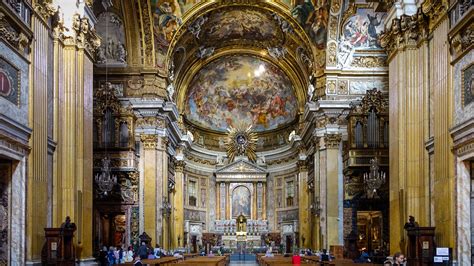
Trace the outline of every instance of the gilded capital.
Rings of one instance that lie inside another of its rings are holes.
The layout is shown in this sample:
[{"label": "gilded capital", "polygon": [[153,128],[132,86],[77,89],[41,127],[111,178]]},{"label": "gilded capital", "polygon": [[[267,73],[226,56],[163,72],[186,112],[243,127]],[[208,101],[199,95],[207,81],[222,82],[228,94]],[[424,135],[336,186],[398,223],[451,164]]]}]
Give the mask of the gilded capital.
[{"label": "gilded capital", "polygon": [[420,8],[417,13],[411,16],[403,15],[399,18],[393,19],[392,23],[390,28],[380,34],[380,42],[381,46],[385,49],[390,58],[396,54],[398,50],[402,50],[408,47],[417,47],[419,43],[427,39],[428,33],[428,19],[426,15],[425,15]]},{"label": "gilded capital", "polygon": [[298,168],[299,172],[307,172],[308,170],[308,162],[307,164],[306,160],[298,160],[297,163]]},{"label": "gilded capital", "polygon": [[175,162],[175,172],[179,172],[180,173],[184,172],[185,167],[186,163],[184,160],[178,160],[176,161]]},{"label": "gilded capital", "polygon": [[157,149],[158,145],[158,137],[157,135],[143,134],[140,137],[141,141],[143,144],[144,149],[149,149],[147,150],[153,149]]},{"label": "gilded capital", "polygon": [[56,9],[53,5],[53,4],[47,1],[41,1],[43,2],[38,2],[34,3],[34,9],[37,15],[38,15],[45,21],[46,21],[52,16],[56,13]]},{"label": "gilded capital", "polygon": [[429,28],[430,32],[434,32],[433,31],[440,23],[443,19],[447,18],[448,11],[449,7],[449,1],[447,0],[425,0],[422,5],[422,9],[424,14],[426,14],[429,18]]},{"label": "gilded capital", "polygon": [[340,141],[341,143],[342,138],[341,134],[337,134],[325,134],[324,139],[326,148],[329,149],[338,149],[339,147]]}]

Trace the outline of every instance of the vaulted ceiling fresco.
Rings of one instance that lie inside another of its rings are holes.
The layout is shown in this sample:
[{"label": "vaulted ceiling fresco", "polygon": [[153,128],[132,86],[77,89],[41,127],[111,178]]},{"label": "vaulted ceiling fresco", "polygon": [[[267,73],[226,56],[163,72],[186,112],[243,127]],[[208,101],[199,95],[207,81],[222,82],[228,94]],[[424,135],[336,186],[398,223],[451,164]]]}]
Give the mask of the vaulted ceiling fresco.
[{"label": "vaulted ceiling fresco", "polygon": [[225,132],[230,126],[235,127],[240,124],[253,125],[254,130],[259,132],[278,128],[294,120],[297,113],[297,103],[292,83],[286,74],[278,67],[258,57],[246,55],[234,55],[219,58],[200,69],[194,77],[188,90],[185,108],[186,118],[195,125],[218,131]]}]

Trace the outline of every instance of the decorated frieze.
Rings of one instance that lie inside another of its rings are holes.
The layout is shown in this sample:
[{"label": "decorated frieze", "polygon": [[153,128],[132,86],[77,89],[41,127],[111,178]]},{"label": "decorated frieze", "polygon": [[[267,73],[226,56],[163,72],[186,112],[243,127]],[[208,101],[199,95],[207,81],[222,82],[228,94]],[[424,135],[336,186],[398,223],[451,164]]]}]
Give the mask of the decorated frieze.
[{"label": "decorated frieze", "polygon": [[14,22],[12,18],[8,17],[8,16],[0,7],[0,38],[4,40],[16,49],[21,54],[26,56],[29,52],[29,48],[32,38],[32,34],[30,30],[20,26]]},{"label": "decorated frieze", "polygon": [[282,222],[286,222],[291,221],[298,220],[299,214],[297,209],[294,210],[280,211],[277,212],[277,221],[281,223]]},{"label": "decorated frieze", "polygon": [[205,222],[206,220],[206,212],[202,211],[193,210],[189,209],[184,209],[184,218],[185,220],[194,221]]}]

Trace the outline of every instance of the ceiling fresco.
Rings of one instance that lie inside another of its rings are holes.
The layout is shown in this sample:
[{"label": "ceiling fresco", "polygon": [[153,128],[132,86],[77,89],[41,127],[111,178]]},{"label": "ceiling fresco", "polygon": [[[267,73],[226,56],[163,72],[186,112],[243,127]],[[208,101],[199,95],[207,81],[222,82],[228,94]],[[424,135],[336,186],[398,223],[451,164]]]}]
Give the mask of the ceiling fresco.
[{"label": "ceiling fresco", "polygon": [[304,0],[296,1],[295,5],[291,11],[292,16],[296,19],[303,28],[315,46],[319,49],[323,49],[326,47],[328,27],[329,11],[329,4],[327,0],[310,1]]},{"label": "ceiling fresco", "polygon": [[240,41],[244,39],[255,41],[263,41],[268,42],[269,40],[282,39],[283,35],[277,21],[272,18],[270,14],[248,8],[241,8],[218,10],[209,15],[208,19],[199,33],[199,34],[195,37],[203,42],[210,43],[225,39],[228,40],[237,39]]},{"label": "ceiling fresco", "polygon": [[198,126],[215,131],[224,132],[231,126],[242,124],[247,125],[253,125],[255,131],[260,132],[276,129],[288,124],[295,120],[298,108],[293,86],[287,75],[278,67],[258,57],[242,54],[221,57],[211,62],[199,70],[192,80],[187,92],[185,108],[185,116],[188,121]]}]

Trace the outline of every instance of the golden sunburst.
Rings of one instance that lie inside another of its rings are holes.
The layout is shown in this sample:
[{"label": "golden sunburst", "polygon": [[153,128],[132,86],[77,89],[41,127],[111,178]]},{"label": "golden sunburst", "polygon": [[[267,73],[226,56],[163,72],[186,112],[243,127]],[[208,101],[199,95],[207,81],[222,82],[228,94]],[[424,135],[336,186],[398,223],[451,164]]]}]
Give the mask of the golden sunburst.
[{"label": "golden sunburst", "polygon": [[229,159],[229,162],[233,162],[236,156],[246,155],[250,161],[255,162],[257,158],[256,151],[256,146],[258,138],[256,133],[252,131],[252,126],[245,127],[244,125],[240,125],[235,128],[231,126],[228,130],[228,134],[225,142],[227,149],[227,155]]}]

